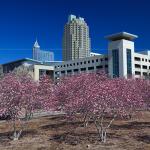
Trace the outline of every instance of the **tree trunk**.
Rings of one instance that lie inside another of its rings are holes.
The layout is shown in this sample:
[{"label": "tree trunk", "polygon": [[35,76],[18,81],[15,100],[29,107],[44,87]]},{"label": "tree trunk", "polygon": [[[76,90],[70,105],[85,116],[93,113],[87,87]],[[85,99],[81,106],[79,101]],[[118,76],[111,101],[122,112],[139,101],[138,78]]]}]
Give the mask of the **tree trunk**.
[{"label": "tree trunk", "polygon": [[15,141],[19,140],[20,136],[21,136],[22,130],[20,130],[17,134],[17,131],[14,132],[13,139]]},{"label": "tree trunk", "polygon": [[88,113],[86,113],[86,115],[84,117],[83,121],[84,127],[87,127],[88,125],[88,120],[89,122],[88,117]]},{"label": "tree trunk", "polygon": [[16,123],[14,119],[13,121],[13,133],[14,131],[13,136],[13,140],[17,140],[17,134],[16,127]]},{"label": "tree trunk", "polygon": [[99,126],[96,120],[94,120],[94,123],[98,133],[99,140],[102,142],[103,136],[103,132],[102,127]]},{"label": "tree trunk", "polygon": [[104,131],[104,135],[103,142],[106,143],[107,133],[108,132]]}]

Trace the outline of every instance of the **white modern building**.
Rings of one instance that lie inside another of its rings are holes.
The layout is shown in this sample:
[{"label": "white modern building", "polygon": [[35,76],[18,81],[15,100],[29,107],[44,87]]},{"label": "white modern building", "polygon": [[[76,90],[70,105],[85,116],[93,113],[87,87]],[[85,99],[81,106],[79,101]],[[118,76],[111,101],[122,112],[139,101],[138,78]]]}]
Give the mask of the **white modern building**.
[{"label": "white modern building", "polygon": [[145,76],[150,76],[150,51],[139,52],[135,52],[134,40],[139,37],[136,35],[134,35],[126,32],[122,32],[120,33],[119,33],[107,36],[105,38],[109,40],[108,49],[109,68],[109,70],[108,71],[110,76],[113,77],[126,77],[131,76],[131,75],[136,77]]},{"label": "white modern building", "polygon": [[135,50],[134,41],[138,36],[125,32],[120,32],[122,33],[118,33],[110,35],[105,37],[108,41],[108,53],[104,55],[105,54],[90,56],[88,57],[71,60],[60,62],[54,62],[44,63],[37,61],[27,59],[14,62],[7,63],[7,64],[2,64],[4,73],[14,70],[12,69],[19,66],[23,63],[20,62],[27,62],[33,66],[31,70],[32,71],[34,75],[33,76],[35,80],[38,80],[40,76],[44,73],[48,74],[49,75],[54,79],[56,80],[62,77],[69,75],[73,75],[78,74],[84,72],[91,73],[89,72],[93,72],[104,69],[111,77],[123,77],[134,76],[138,78],[139,77],[150,77],[150,50],[144,50],[140,52],[136,52]]},{"label": "white modern building", "polygon": [[114,35],[105,36],[107,37],[105,38],[109,40],[108,49],[109,67],[109,73],[111,77],[119,77],[126,76],[130,75],[130,76],[135,74],[135,70],[134,55],[134,44],[133,40],[138,37],[135,35],[124,32],[120,32],[122,33],[112,34]]},{"label": "white modern building", "polygon": [[101,55],[94,53],[89,57],[80,59],[76,59],[71,61],[66,61],[59,64],[55,66],[55,72],[54,76],[55,78],[70,74],[74,74],[84,72],[82,71],[87,72],[96,71],[102,69],[106,71],[112,77],[126,77],[130,76],[141,77],[146,77],[150,76],[150,51],[148,50],[140,52],[135,52],[134,40],[139,36],[135,35],[125,32],[120,32],[122,33],[118,33],[110,35],[105,37],[108,41],[108,54],[104,55],[101,54]]},{"label": "white modern building", "polygon": [[39,45],[36,39],[34,46],[33,47],[33,59],[39,61],[45,62],[50,61],[54,61],[54,53],[53,52],[41,50]]},{"label": "white modern building", "polygon": [[66,24],[64,28],[63,41],[63,61],[72,60],[76,59],[81,58],[89,57],[90,55],[90,50],[91,46],[90,45],[89,28],[87,24],[84,19],[84,18],[79,17],[78,19],[75,15],[70,15]]},{"label": "white modern building", "polygon": [[98,55],[100,56],[95,56],[83,58],[67,61],[66,61],[59,63],[55,64],[54,75],[54,79],[60,79],[58,78],[63,77],[67,75],[74,75],[79,73],[88,72],[86,73],[94,72],[99,70],[103,70],[102,69],[106,71],[107,73],[108,71],[108,59],[107,55]]}]

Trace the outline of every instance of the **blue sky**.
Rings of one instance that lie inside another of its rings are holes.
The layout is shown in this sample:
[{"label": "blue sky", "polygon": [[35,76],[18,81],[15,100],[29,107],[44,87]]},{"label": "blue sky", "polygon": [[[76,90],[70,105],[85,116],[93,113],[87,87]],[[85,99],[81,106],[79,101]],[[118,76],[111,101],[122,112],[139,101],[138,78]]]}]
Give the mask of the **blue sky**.
[{"label": "blue sky", "polygon": [[4,63],[13,60],[22,58],[27,57],[31,58],[33,44],[37,36],[40,45],[42,49],[51,50],[55,53],[55,60],[61,60],[62,48],[62,41],[63,29],[64,25],[67,21],[68,15],[73,14],[79,16],[84,17],[90,28],[91,45],[94,52],[107,53],[107,40],[104,39],[104,36],[110,34],[118,32],[125,31],[135,34],[139,35],[139,37],[135,42],[135,46],[137,50],[150,49],[150,9],[149,11],[150,1],[148,0],[0,0],[0,63]]}]

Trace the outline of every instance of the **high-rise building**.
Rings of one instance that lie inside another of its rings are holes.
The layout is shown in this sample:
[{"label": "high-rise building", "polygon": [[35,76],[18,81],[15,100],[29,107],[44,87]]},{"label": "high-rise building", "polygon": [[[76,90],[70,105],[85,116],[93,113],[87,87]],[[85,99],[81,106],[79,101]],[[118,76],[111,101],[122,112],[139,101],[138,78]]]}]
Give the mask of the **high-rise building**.
[{"label": "high-rise building", "polygon": [[84,19],[84,18],[79,17],[78,19],[76,16],[72,15],[70,15],[66,24],[64,28],[63,41],[63,61],[69,60],[73,60],[75,59],[89,57],[90,55],[90,41],[89,32],[89,28],[87,24]]},{"label": "high-rise building", "polygon": [[33,59],[36,60],[44,62],[50,61],[54,61],[54,56],[53,52],[52,52],[41,50],[39,45],[36,39],[34,46],[33,47]]}]

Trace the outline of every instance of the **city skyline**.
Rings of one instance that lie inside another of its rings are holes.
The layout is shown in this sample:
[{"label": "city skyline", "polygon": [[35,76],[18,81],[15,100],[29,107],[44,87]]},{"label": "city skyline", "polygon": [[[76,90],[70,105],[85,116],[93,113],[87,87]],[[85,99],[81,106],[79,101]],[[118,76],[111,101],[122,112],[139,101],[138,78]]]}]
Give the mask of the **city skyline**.
[{"label": "city skyline", "polygon": [[83,17],[86,21],[90,28],[91,46],[93,52],[103,53],[107,53],[107,40],[104,39],[104,36],[113,33],[118,32],[125,31],[139,35],[140,38],[135,41],[137,41],[135,47],[136,50],[141,50],[150,49],[149,39],[150,35],[150,24],[148,8],[149,4],[149,0],[129,1],[117,1],[119,0],[111,1],[97,1],[99,0],[87,1],[83,0],[81,1],[77,0],[75,4],[74,1],[61,0],[63,1],[54,0],[56,1],[40,0],[35,1],[33,0],[11,0],[2,0],[0,8],[1,25],[0,32],[0,63],[3,63],[22,58],[27,57],[31,58],[32,54],[32,46],[37,36],[38,40],[44,48],[54,52],[55,56],[55,60],[61,60],[62,46],[62,42],[63,28],[67,20],[68,15],[72,14]]}]

